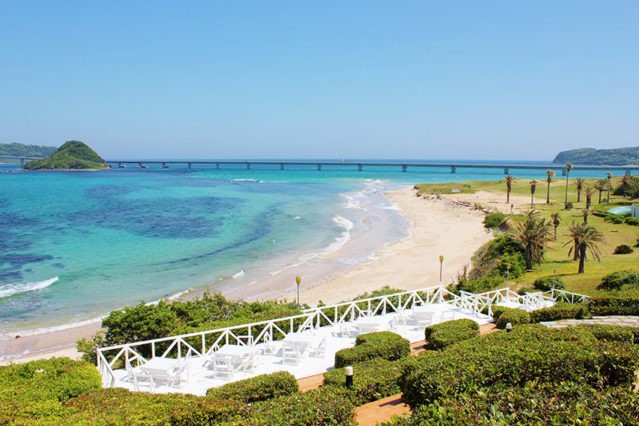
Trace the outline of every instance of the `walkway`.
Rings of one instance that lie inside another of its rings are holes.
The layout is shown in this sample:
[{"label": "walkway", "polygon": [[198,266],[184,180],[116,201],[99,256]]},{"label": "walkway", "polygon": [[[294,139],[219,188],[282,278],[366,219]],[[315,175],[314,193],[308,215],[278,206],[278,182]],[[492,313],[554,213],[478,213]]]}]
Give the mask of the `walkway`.
[{"label": "walkway", "polygon": [[550,328],[561,328],[569,326],[582,325],[586,324],[591,325],[595,324],[628,327],[639,327],[639,316],[595,316],[590,319],[568,319],[550,322],[542,322],[540,323]]}]

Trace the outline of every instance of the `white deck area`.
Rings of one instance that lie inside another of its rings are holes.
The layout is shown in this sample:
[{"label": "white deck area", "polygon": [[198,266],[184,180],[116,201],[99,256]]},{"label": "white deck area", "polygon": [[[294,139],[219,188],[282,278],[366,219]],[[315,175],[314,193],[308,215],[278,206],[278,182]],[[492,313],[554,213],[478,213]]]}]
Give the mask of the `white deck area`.
[{"label": "white deck area", "polygon": [[198,333],[98,349],[98,367],[105,387],[122,387],[132,390],[159,393],[175,392],[205,395],[207,389],[258,375],[287,370],[298,379],[322,373],[333,368],[335,353],[341,349],[353,347],[358,334],[388,330],[400,335],[412,343],[424,340],[424,328],[429,325],[455,319],[469,318],[481,324],[491,322],[492,304],[498,304],[532,308],[532,304],[552,305],[556,298],[538,293],[528,299],[506,289],[477,295],[468,293],[460,296],[454,295],[440,286],[312,309],[298,316]]}]

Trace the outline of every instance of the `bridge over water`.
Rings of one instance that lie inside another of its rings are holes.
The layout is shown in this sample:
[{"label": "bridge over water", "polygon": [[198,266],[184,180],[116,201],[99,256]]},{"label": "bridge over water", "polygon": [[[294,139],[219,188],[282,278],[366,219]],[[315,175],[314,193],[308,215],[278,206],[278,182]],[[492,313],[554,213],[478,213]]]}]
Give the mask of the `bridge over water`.
[{"label": "bridge over water", "polygon": [[[446,162],[371,161],[301,160],[170,160],[166,161],[160,160],[134,160],[120,159],[106,161],[112,168],[123,168],[130,166],[141,168],[147,168],[150,164],[166,168],[182,165],[190,169],[196,166],[212,166],[216,169],[227,167],[239,167],[249,170],[256,167],[285,170],[289,168],[310,168],[320,171],[326,169],[341,169],[362,171],[366,168],[390,168],[404,172],[429,168],[439,168],[448,169],[451,173],[455,173],[460,169],[502,169],[505,175],[509,174],[511,170],[552,170],[565,176],[567,171],[564,164],[491,163],[477,164]],[[634,171],[639,170],[639,165],[613,166],[604,166],[574,165],[572,171],[586,171],[618,172],[630,174]],[[22,167],[26,161],[38,159],[34,157],[0,156],[0,160],[19,160]]]},{"label": "bridge over water", "polygon": [[[390,168],[406,172],[410,169],[415,170],[430,168],[440,168],[449,169],[451,173],[456,173],[458,169],[502,169],[505,175],[509,174],[511,170],[545,170],[550,169],[565,176],[566,172],[565,165],[557,164],[521,164],[511,163],[507,164],[491,163],[482,164],[454,163],[420,162],[390,161],[340,161],[308,160],[303,161],[227,160],[193,161],[186,160],[182,161],[134,160],[110,160],[106,162],[116,167],[122,167],[128,165],[144,168],[149,165],[161,165],[164,169],[174,165],[184,165],[191,169],[197,165],[210,165],[218,169],[225,167],[234,166],[250,170],[254,167],[266,167],[284,170],[288,167],[305,168],[312,168],[319,171],[329,168],[347,169],[362,171],[366,168],[378,167]],[[594,166],[574,165],[572,170],[615,171],[631,174],[633,170],[639,170],[639,165],[623,166]]]}]

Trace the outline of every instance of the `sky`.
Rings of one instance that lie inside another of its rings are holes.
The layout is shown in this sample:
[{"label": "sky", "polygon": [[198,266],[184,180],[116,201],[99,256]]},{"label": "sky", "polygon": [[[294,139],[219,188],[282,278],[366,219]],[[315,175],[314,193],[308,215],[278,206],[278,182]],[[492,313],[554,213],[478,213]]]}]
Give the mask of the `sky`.
[{"label": "sky", "polygon": [[470,159],[551,160],[559,151],[581,147],[608,148],[639,145],[639,0],[489,1],[239,1],[64,1],[0,0],[0,143],[16,142],[58,146],[70,139],[83,140],[106,159],[201,158]]}]

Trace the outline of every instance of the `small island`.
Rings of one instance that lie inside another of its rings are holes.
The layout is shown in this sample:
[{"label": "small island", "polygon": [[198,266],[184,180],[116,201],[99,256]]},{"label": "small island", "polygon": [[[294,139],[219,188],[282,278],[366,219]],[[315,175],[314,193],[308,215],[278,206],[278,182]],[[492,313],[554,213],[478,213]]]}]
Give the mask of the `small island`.
[{"label": "small island", "polygon": [[107,163],[94,151],[87,145],[80,141],[71,140],[66,142],[49,157],[44,159],[31,161],[24,165],[24,170],[99,170],[108,168]]},{"label": "small island", "polygon": [[605,149],[582,148],[565,151],[560,152],[552,162],[557,163],[564,164],[569,162],[573,164],[596,165],[613,165],[618,166],[639,164],[639,147],[623,147],[625,148]]}]

